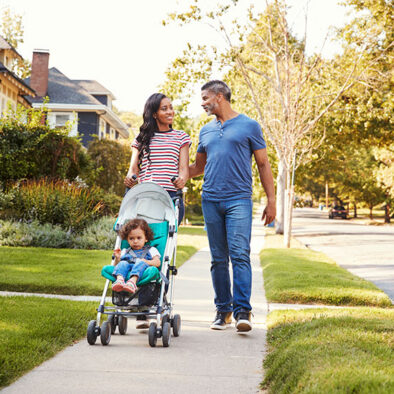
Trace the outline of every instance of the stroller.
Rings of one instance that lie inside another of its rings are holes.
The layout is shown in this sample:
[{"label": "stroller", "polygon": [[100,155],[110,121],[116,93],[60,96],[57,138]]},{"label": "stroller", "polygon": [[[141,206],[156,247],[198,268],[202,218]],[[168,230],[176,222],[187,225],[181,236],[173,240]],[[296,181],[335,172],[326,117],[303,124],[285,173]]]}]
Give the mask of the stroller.
[{"label": "stroller", "polygon": [[[116,260],[113,255],[111,264],[102,268],[102,275],[107,279],[104,287],[96,319],[89,322],[87,330],[87,340],[90,345],[94,345],[99,335],[102,345],[108,345],[117,327],[121,335],[125,335],[127,330],[127,319],[131,317],[140,318],[153,318],[149,326],[148,337],[150,346],[155,348],[158,338],[162,338],[163,347],[169,347],[171,336],[171,329],[175,337],[179,336],[181,328],[181,318],[179,314],[173,315],[172,301],[174,276],[177,274],[176,263],[177,229],[179,212],[179,200],[183,192],[179,191],[173,201],[167,192],[159,185],[152,183],[143,183],[135,186],[128,191],[123,199],[114,229],[118,233],[123,224],[134,218],[141,218],[147,221],[154,234],[154,240],[149,243],[159,250],[161,257],[161,264],[159,268],[152,266],[147,268],[137,282],[138,290],[134,294],[112,291],[112,306],[105,306],[106,297],[109,283],[117,280],[112,274]],[[117,233],[115,248],[123,249],[129,246],[126,240],[122,240]],[[102,314],[109,316],[100,326]]]}]

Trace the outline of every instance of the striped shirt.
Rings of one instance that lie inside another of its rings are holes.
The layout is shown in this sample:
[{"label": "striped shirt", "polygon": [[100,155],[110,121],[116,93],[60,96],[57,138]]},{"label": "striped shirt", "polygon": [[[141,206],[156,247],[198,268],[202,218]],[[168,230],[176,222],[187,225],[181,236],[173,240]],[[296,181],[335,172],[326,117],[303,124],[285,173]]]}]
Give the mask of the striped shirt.
[{"label": "striped shirt", "polygon": [[[141,183],[148,182],[152,182],[158,184],[168,191],[177,191],[170,179],[178,176],[179,170],[179,163],[180,149],[186,145],[191,145],[191,140],[188,134],[182,131],[172,130],[167,132],[156,132],[152,138],[150,144],[150,160],[149,162],[147,152],[144,153],[139,174],[139,180]],[[135,138],[131,146],[135,148],[139,149],[139,144]]]}]

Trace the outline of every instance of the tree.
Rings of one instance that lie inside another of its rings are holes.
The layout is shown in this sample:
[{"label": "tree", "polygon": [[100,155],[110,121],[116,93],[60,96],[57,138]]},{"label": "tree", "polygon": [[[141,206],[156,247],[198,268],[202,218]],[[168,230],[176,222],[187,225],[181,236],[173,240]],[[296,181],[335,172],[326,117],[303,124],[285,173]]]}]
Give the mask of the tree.
[{"label": "tree", "polygon": [[[277,231],[285,234],[284,243],[289,247],[294,193],[291,182],[291,175],[298,166],[310,158],[310,153],[322,143],[325,136],[316,132],[317,125],[328,112],[332,110],[345,91],[351,88],[357,81],[365,79],[366,71],[377,61],[374,57],[370,62],[364,61],[364,52],[356,50],[351,46],[344,48],[343,58],[347,59],[348,65],[345,70],[336,68],[341,57],[337,57],[336,61],[330,62],[323,60],[319,55],[307,56],[305,52],[306,34],[300,41],[292,36],[287,20],[287,5],[282,1],[274,0],[267,4],[266,10],[262,15],[254,16],[252,12],[249,13],[250,24],[248,34],[244,33],[245,28],[234,21],[235,31],[231,33],[222,21],[222,17],[231,7],[230,3],[203,15],[201,9],[196,5],[190,6],[190,12],[171,14],[170,18],[185,23],[206,19],[217,31],[222,33],[228,45],[226,53],[222,53],[216,57],[217,61],[221,60],[223,68],[231,68],[230,75],[240,83],[240,89],[253,104],[255,112],[269,140],[274,147],[278,158],[277,199]],[[368,43],[364,43],[364,49],[369,49]],[[211,51],[217,54],[217,48]]]},{"label": "tree", "polygon": [[[8,7],[3,12],[1,25],[1,29],[2,35],[8,42],[11,45],[16,49],[18,48],[18,45],[24,43],[24,29],[23,25],[22,16],[17,14],[13,15]],[[11,71],[15,72],[21,79],[27,78],[30,74],[31,67],[31,63],[27,60],[19,58],[12,64]]]}]

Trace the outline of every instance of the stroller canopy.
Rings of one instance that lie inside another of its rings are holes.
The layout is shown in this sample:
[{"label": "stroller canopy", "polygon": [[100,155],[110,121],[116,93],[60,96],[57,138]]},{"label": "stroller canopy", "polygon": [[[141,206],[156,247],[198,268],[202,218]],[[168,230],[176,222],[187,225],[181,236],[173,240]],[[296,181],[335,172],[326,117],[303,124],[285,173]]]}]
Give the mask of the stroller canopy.
[{"label": "stroller canopy", "polygon": [[119,211],[117,223],[118,228],[131,219],[138,218],[146,220],[149,224],[167,221],[169,225],[175,225],[176,219],[174,204],[168,193],[160,186],[154,183],[147,182],[147,183],[138,184],[129,190],[124,197]]}]

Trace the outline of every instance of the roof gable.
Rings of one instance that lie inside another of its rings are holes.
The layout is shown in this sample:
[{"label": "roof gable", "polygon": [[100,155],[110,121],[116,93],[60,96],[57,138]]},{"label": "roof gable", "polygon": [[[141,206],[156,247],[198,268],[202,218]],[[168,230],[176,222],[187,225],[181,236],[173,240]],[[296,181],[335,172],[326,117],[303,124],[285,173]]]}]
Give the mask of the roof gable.
[{"label": "roof gable", "polygon": [[[48,96],[51,104],[59,103],[63,104],[102,105],[99,101],[93,97],[90,93],[77,83],[67,77],[56,68],[54,67],[49,69],[48,82]],[[32,102],[39,102],[43,99],[33,99]],[[26,82],[30,85],[30,78],[26,78]]]},{"label": "roof gable", "polygon": [[72,81],[76,83],[90,93],[90,94],[95,95],[110,95],[112,99],[115,99],[114,94],[98,82],[94,80],[74,80]]}]

